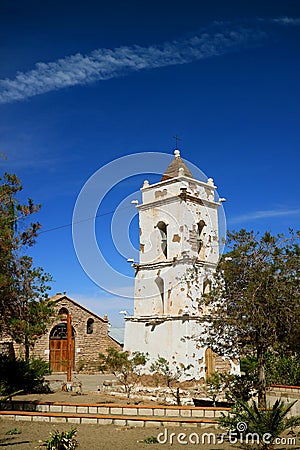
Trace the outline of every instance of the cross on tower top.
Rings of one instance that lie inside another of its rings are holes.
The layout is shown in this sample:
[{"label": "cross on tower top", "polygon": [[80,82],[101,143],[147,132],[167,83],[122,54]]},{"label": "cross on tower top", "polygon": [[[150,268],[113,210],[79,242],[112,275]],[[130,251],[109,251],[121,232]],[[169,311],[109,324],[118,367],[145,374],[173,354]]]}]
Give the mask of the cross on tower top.
[{"label": "cross on tower top", "polygon": [[172,137],[175,139],[176,146],[176,149],[178,149],[178,141],[179,141],[182,139],[180,138],[176,135]]}]

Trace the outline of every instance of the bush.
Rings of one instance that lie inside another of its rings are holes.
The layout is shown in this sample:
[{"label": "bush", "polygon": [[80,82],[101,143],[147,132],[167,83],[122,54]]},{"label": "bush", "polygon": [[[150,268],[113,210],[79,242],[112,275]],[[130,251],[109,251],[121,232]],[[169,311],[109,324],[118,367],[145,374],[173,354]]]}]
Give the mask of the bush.
[{"label": "bush", "polygon": [[258,389],[256,376],[249,373],[245,373],[241,375],[226,373],[218,373],[214,372],[211,376],[207,378],[204,387],[208,397],[212,398],[213,405],[216,406],[216,402],[219,396],[221,398],[225,397],[228,403],[231,403],[237,400],[241,400],[246,402],[256,395]]},{"label": "bush", "polygon": [[[300,417],[286,417],[297,400],[291,403],[287,404],[280,400],[276,400],[273,406],[264,409],[258,408],[257,403],[253,401],[252,405],[242,401],[237,401],[228,416],[221,412],[222,416],[218,420],[219,425],[223,428],[233,431],[238,438],[246,439],[247,434],[257,435],[257,443],[259,444],[259,448],[266,450],[274,449],[274,440],[278,437],[285,431],[291,428],[293,428],[300,425]],[[266,436],[268,441],[266,443]]]},{"label": "bush", "polygon": [[300,355],[290,356],[280,356],[273,354],[269,352],[266,356],[265,362],[266,378],[267,384],[280,384],[294,386],[300,386]]},{"label": "bush", "polygon": [[15,359],[6,355],[0,355],[0,379],[1,395],[7,395],[14,392],[22,390],[26,393],[45,391],[44,380],[44,376],[50,373],[49,364],[39,358],[29,360],[31,361],[26,361],[20,358]]},{"label": "bush", "polygon": [[[267,385],[274,384],[281,384],[291,386],[300,386],[300,355],[280,355],[270,352],[266,352],[264,363]],[[257,378],[257,362],[256,358],[248,358],[250,357],[241,359],[241,371],[250,376],[254,379]]]}]

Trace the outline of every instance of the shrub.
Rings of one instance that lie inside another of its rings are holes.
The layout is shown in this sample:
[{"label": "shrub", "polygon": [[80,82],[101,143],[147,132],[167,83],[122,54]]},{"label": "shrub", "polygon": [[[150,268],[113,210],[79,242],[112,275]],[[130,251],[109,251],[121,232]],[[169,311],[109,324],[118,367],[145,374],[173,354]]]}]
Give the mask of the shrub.
[{"label": "shrub", "polygon": [[[267,385],[274,384],[281,384],[293,386],[300,386],[300,354],[292,355],[281,355],[271,352],[267,352],[265,356],[264,362],[266,377],[266,381]],[[241,371],[253,379],[257,378],[257,360],[255,357],[241,358]]]},{"label": "shrub", "polygon": [[300,417],[287,417],[287,415],[297,400],[288,404],[277,399],[272,407],[264,408],[260,409],[253,400],[252,406],[242,401],[237,401],[227,417],[223,412],[221,417],[218,420],[219,425],[235,432],[238,437],[246,438],[248,434],[256,434],[258,437],[257,442],[260,448],[266,450],[274,448],[274,440],[278,437],[286,430],[300,425]]},{"label": "shrub", "polygon": [[265,359],[265,364],[266,376],[267,384],[279,384],[296,386],[300,386],[300,355],[280,356],[268,352]]},{"label": "shrub", "polygon": [[45,389],[44,382],[44,376],[50,373],[49,368],[49,364],[39,358],[26,361],[20,358],[18,359],[13,358],[6,355],[0,355],[0,379],[1,395],[6,395],[21,390],[27,393],[41,391]]}]

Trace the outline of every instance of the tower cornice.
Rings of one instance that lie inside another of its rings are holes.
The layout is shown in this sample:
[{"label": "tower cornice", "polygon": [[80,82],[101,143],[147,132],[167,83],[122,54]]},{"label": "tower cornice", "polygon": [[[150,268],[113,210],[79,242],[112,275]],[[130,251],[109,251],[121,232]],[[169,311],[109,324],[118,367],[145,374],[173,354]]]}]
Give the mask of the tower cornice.
[{"label": "tower cornice", "polygon": [[181,194],[171,196],[166,198],[160,199],[155,200],[150,202],[144,203],[137,205],[137,208],[142,211],[143,210],[149,209],[154,207],[158,207],[164,205],[176,202],[177,201],[179,202],[183,200],[183,201],[187,201],[197,203],[206,206],[210,206],[216,208],[220,206],[219,202],[212,201],[200,198],[187,193],[179,193]]},{"label": "tower cornice", "polygon": [[196,184],[203,187],[208,187],[215,190],[217,189],[217,186],[208,182],[201,181],[193,178],[188,177],[184,175],[183,175],[168,179],[152,184],[150,184],[144,187],[140,188],[141,191],[145,191],[150,190],[154,188],[165,186],[176,183],[176,182],[185,181],[191,184]]},{"label": "tower cornice", "polygon": [[136,270],[156,270],[161,269],[165,267],[170,267],[182,264],[183,265],[188,265],[193,267],[202,268],[207,268],[214,269],[217,267],[217,263],[210,262],[202,260],[195,260],[195,257],[183,256],[178,258],[170,260],[153,262],[149,263],[137,263],[133,265]]},{"label": "tower cornice", "polygon": [[157,315],[153,316],[124,316],[125,321],[140,322],[146,323],[146,325],[150,325],[155,326],[160,324],[164,322],[178,320],[185,322],[190,320],[200,322],[207,322],[211,319],[211,315],[191,315],[187,314],[169,315]]}]

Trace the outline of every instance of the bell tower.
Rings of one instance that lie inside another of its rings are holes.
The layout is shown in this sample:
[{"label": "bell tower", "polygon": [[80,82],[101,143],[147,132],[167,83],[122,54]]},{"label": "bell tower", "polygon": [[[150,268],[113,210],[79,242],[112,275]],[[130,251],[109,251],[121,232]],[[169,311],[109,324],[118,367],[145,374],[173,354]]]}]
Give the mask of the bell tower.
[{"label": "bell tower", "polygon": [[189,373],[191,378],[198,379],[205,376],[205,350],[194,337],[204,334],[204,323],[207,319],[206,312],[199,302],[201,296],[209,291],[215,269],[219,259],[218,210],[220,203],[215,200],[216,187],[211,177],[205,182],[194,179],[180,155],[179,150],[174,150],[175,156],[159,182],[151,185],[146,179],[141,189],[143,202],[137,206],[139,211],[140,241],[139,263],[135,264],[134,316],[125,318],[125,350],[149,353],[150,364],[160,356],[166,358],[173,365],[191,366]]}]

